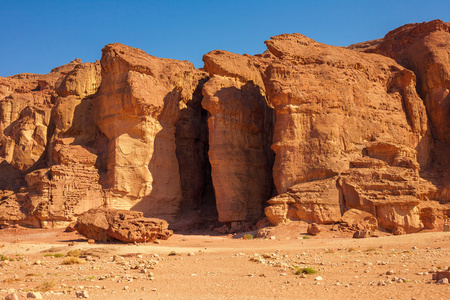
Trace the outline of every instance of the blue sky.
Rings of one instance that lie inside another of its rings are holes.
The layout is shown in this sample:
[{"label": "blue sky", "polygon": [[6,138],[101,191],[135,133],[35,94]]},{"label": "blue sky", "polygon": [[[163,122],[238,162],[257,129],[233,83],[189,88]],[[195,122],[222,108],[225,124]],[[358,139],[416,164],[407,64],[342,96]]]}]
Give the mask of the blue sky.
[{"label": "blue sky", "polygon": [[118,42],[141,49],[154,56],[192,61],[197,68],[204,66],[200,58],[210,50],[221,49],[237,53],[257,54],[265,51],[264,41],[275,35],[298,32],[323,43],[342,46],[382,37],[389,31],[407,23],[423,22],[439,18],[449,23],[450,1],[446,0],[385,0],[299,1],[267,0],[253,1],[213,1],[172,1],[168,0],[150,1],[102,1],[86,1],[42,1],[0,0],[0,76],[8,76],[19,73],[48,73],[54,67],[67,63],[76,58],[80,58],[85,62],[98,60],[101,56],[101,49],[108,43]]}]

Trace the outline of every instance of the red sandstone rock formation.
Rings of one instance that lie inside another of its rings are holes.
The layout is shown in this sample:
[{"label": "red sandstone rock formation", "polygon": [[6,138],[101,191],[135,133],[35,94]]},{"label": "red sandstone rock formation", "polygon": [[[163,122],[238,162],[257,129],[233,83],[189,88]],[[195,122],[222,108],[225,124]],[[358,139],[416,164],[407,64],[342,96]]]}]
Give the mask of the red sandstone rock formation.
[{"label": "red sandstone rock formation", "polygon": [[205,68],[196,70],[191,63],[153,57],[141,50],[118,44],[106,45],[100,62],[83,64],[78,60],[57,68],[47,75],[23,74],[0,79],[0,222],[26,224],[39,227],[63,226],[87,210],[103,206],[135,210],[171,221],[188,216],[185,226],[203,222],[207,215],[215,215],[210,205],[216,205],[219,221],[238,226],[259,220],[264,212],[273,225],[296,219],[318,224],[342,222],[355,229],[373,231],[375,227],[396,232],[416,232],[422,229],[441,229],[444,215],[450,215],[449,67],[450,25],[438,20],[427,23],[406,25],[390,32],[384,38],[343,48],[324,45],[299,34],[283,34],[266,41],[268,50],[260,55],[240,55],[222,51],[212,51],[204,56]]},{"label": "red sandstone rock formation", "polygon": [[[438,197],[441,201],[446,203],[450,202],[450,172],[448,172],[450,165],[450,117],[450,56],[448,50],[450,46],[450,23],[444,23],[440,19],[425,23],[408,24],[392,31],[387,34],[382,41],[373,51],[396,59],[398,63],[411,70],[416,74],[418,83],[418,92],[425,104],[431,125],[431,131],[435,139],[435,144],[431,169],[429,173],[423,175],[436,178],[432,179],[439,188]],[[429,174],[441,174],[437,178]]]},{"label": "red sandstone rock formation", "polygon": [[[419,204],[420,210],[420,217],[425,227],[432,229],[437,227],[443,214],[448,214],[448,205],[450,201],[450,161],[449,157],[450,149],[450,120],[449,116],[450,110],[450,98],[449,94],[450,86],[450,58],[448,52],[450,45],[450,23],[445,23],[440,20],[435,20],[430,22],[410,24],[405,25],[390,32],[383,38],[369,48],[361,47],[360,51],[373,52],[394,58],[398,63],[414,72],[417,77],[417,90],[425,104],[431,127],[431,132],[434,138],[432,145],[425,145],[433,148],[426,168],[421,169],[420,176],[432,182],[436,190],[430,199],[438,200],[440,204],[448,204],[440,205],[434,201],[423,201]],[[352,48],[358,48],[358,45],[352,45]]]}]

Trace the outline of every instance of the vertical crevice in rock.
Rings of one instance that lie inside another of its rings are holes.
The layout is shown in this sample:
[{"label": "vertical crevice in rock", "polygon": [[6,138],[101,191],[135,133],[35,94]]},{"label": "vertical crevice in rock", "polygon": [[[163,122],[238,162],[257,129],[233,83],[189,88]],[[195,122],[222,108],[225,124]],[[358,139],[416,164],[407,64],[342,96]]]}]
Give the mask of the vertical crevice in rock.
[{"label": "vertical crevice in rock", "polygon": [[264,126],[263,133],[263,139],[264,151],[266,158],[267,165],[265,173],[267,177],[266,181],[269,184],[266,186],[267,190],[265,194],[270,196],[267,199],[263,198],[260,200],[262,201],[261,205],[263,209],[268,206],[268,200],[278,194],[275,184],[273,176],[273,168],[275,160],[275,153],[272,147],[273,142],[274,130],[276,119],[276,114],[274,109],[269,107],[266,100],[265,105],[263,122]]},{"label": "vertical crevice in rock", "polygon": [[202,199],[202,203],[200,207],[201,216],[205,223],[218,222],[218,214],[214,187],[211,172],[211,165],[209,157],[209,132],[207,124],[207,121],[209,114],[205,109],[202,109],[202,127],[205,138],[207,142],[204,145],[204,153],[206,157],[206,162],[204,172],[204,186],[201,198]]},{"label": "vertical crevice in rock", "polygon": [[211,176],[211,167],[208,156],[209,144],[209,140],[207,122],[207,111],[201,107],[201,103],[203,98],[202,93],[203,86],[208,80],[208,78],[202,78],[198,83],[191,100],[187,101],[186,106],[180,110],[178,121],[175,125],[176,129],[175,136],[176,150],[176,154],[179,166],[182,193],[181,214],[184,223],[190,223],[190,225],[201,226],[217,220],[217,210],[215,206],[215,199]]},{"label": "vertical crevice in rock", "polygon": [[181,204],[181,208],[194,209],[198,208],[202,201],[201,197],[205,184],[205,173],[207,158],[205,151],[205,145],[208,142],[205,133],[205,128],[206,124],[202,122],[202,112],[201,103],[202,97],[201,92],[205,79],[202,79],[195,91],[191,100],[186,103],[186,107],[180,110],[178,121],[175,125],[176,129],[175,134],[176,152],[179,168],[183,200]]}]

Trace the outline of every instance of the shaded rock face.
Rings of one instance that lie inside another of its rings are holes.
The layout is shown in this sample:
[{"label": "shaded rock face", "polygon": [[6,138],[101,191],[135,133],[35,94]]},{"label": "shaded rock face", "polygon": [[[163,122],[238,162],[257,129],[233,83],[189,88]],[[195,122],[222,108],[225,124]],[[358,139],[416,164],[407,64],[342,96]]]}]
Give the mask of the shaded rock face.
[{"label": "shaded rock face", "polygon": [[[23,74],[0,79],[0,223],[19,223],[40,227],[62,226],[91,208],[105,207],[139,211],[145,216],[162,218],[185,228],[211,220],[227,223],[223,228],[244,228],[265,216],[273,226],[293,219],[319,224],[344,223],[364,236],[378,228],[393,232],[410,233],[425,229],[442,230],[444,216],[450,215],[449,104],[449,24],[436,20],[428,23],[406,25],[388,33],[384,38],[343,48],[324,45],[299,34],[283,34],[266,41],[268,50],[259,55],[241,55],[219,50],[204,55],[205,68],[198,70],[189,62],[152,57],[141,50],[118,44],[106,45],[100,62],[83,64],[78,60],[57,68],[47,75]],[[110,234],[119,236],[129,228],[142,233],[143,227],[130,221]]]}]

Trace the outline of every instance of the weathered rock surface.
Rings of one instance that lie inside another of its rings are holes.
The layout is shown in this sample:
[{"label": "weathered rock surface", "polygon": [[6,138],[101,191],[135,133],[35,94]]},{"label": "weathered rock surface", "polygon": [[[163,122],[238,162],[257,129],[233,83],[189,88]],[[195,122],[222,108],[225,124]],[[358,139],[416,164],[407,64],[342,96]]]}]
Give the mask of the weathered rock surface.
[{"label": "weathered rock surface", "polygon": [[415,90],[415,77],[412,72],[400,66],[392,60],[380,56],[363,54],[345,49],[323,45],[301,35],[280,35],[266,42],[271,53],[280,59],[266,66],[264,81],[268,100],[274,107],[277,113],[273,148],[276,154],[273,176],[279,195],[269,200],[270,206],[264,209],[268,218],[274,225],[290,220],[303,220],[308,222],[325,223],[337,222],[347,209],[356,208],[372,214],[381,228],[391,230],[400,226],[408,232],[416,232],[424,227],[420,217],[419,202],[435,197],[436,187],[430,182],[421,178],[418,173],[421,166],[426,167],[429,161],[432,140],[427,128],[427,117],[424,105]]},{"label": "weathered rock surface", "polygon": [[153,218],[144,218],[142,212],[138,212],[126,210],[106,209],[92,209],[82,214],[79,218],[75,226],[78,232],[88,238],[103,242],[112,241],[120,241],[128,243],[138,242],[140,243],[151,242],[157,239],[167,239],[174,233],[168,229],[168,223],[164,220]]},{"label": "weathered rock surface", "polygon": [[216,195],[216,199],[220,222],[246,221],[257,221],[261,216],[263,204],[272,196],[272,176],[273,154],[270,149],[273,131],[274,114],[267,104],[260,74],[249,58],[223,51],[214,51],[204,56],[205,68],[213,77],[204,85],[202,106],[211,114],[208,118],[209,138],[209,155],[212,171],[212,178]]},{"label": "weathered rock surface", "polygon": [[[15,223],[39,227],[64,226],[89,209],[103,207],[138,211],[147,217],[158,217],[178,224],[184,229],[213,220],[228,224],[214,226],[234,231],[251,226],[265,215],[272,225],[295,221],[322,224],[338,223],[367,236],[377,228],[396,233],[412,233],[423,229],[442,230],[444,216],[450,216],[450,125],[449,121],[450,59],[450,25],[439,20],[426,23],[405,25],[388,33],[384,38],[343,48],[321,44],[300,34],[283,34],[266,41],[268,50],[260,55],[241,55],[219,50],[204,55],[205,68],[198,70],[189,62],[152,57],[141,50],[118,44],[104,46],[101,62],[83,64],[79,59],[54,69],[48,75],[22,74],[0,79],[0,225]],[[147,225],[126,219],[120,227],[108,226],[109,238],[127,239],[127,230],[136,231],[139,240]]]},{"label": "weathered rock surface", "polygon": [[[267,68],[265,82],[269,101],[275,108],[277,115],[275,127],[273,148],[276,154],[274,169],[274,179],[279,193],[284,193],[292,186],[298,183],[327,178],[337,175],[348,168],[350,160],[362,156],[362,150],[370,141],[390,142],[415,148],[427,132],[427,121],[425,109],[415,90],[415,77],[413,73],[403,68],[390,59],[379,56],[360,53],[341,48],[324,45],[298,34],[277,36],[266,42],[269,49],[279,59]],[[402,107],[410,107],[413,113],[408,115]]]},{"label": "weathered rock surface", "polygon": [[28,207],[28,213],[40,222],[40,227],[65,227],[67,223],[75,220],[76,216],[92,208],[102,207],[104,203],[102,189],[99,183],[99,176],[98,171],[94,166],[97,159],[97,156],[84,147],[77,145],[72,145],[58,144],[55,148],[58,160],[58,164],[54,165],[49,168],[41,169],[31,172],[25,176],[29,189],[27,197]]},{"label": "weathered rock surface", "polygon": [[[141,50],[118,44],[111,44],[104,47],[101,61],[102,69],[102,83],[95,101],[95,117],[96,123],[109,140],[108,149],[106,186],[108,187],[107,198],[107,207],[138,210],[143,212],[147,216],[159,216],[172,221],[177,217],[183,198],[183,189],[181,184],[180,171],[176,150],[176,126],[181,111],[199,101],[194,94],[200,82],[205,78],[206,74],[195,69],[191,63],[153,57]],[[204,166],[205,162],[195,158],[202,145],[191,145],[191,156],[179,152],[179,157],[188,160],[186,166],[192,174],[193,182],[186,179],[183,183],[185,193],[187,198],[197,197],[199,193],[197,178],[203,178]],[[186,122],[185,126],[189,127],[200,134],[202,129],[195,125],[199,120],[195,118]],[[196,135],[192,134],[191,140],[195,140]]]},{"label": "weathered rock surface", "polygon": [[339,195],[339,191],[336,185],[337,176],[332,178],[313,181],[298,184],[293,186],[286,192],[270,199],[268,202],[271,205],[265,208],[265,213],[269,221],[275,225],[286,222],[288,220],[300,220],[312,223],[332,224],[339,221],[341,217],[341,208]]},{"label": "weathered rock surface", "polygon": [[439,177],[434,180],[439,189],[439,197],[441,201],[450,202],[450,172],[446,171],[450,166],[449,154],[450,150],[450,70],[450,56],[448,50],[450,46],[450,23],[445,23],[439,19],[425,23],[407,24],[388,33],[381,42],[373,51],[396,59],[398,63],[413,71],[417,77],[418,86],[417,90],[424,102],[426,107],[436,145],[433,150],[432,173],[441,173]]},{"label": "weathered rock surface", "polygon": [[20,185],[25,186],[18,193],[3,197],[1,205],[6,208],[1,219],[41,227],[65,226],[79,214],[91,208],[102,206],[104,201],[102,189],[99,183],[99,167],[101,167],[97,153],[101,153],[102,135],[94,123],[91,111],[91,96],[95,94],[101,82],[99,63],[81,63],[81,60],[75,60],[69,64],[53,69],[49,75],[19,75],[2,79],[3,97],[0,101],[2,112],[0,119],[0,146],[2,157],[0,176],[5,176],[6,180],[0,183],[2,189],[16,191]]},{"label": "weathered rock surface", "polygon": [[450,143],[450,122],[448,115],[450,108],[450,98],[449,94],[450,84],[450,58],[448,51],[450,44],[450,25],[439,20],[435,20],[427,23],[415,24],[408,24],[392,31],[387,34],[374,52],[382,54],[393,58],[402,65],[410,69],[416,74],[418,81],[418,92],[422,97],[426,106],[429,118],[433,127],[433,133],[438,140],[448,143]]},{"label": "weathered rock surface", "polygon": [[[430,22],[410,24],[405,25],[390,32],[382,39],[369,48],[361,47],[362,51],[378,53],[395,59],[398,63],[414,72],[417,77],[417,90],[424,102],[431,127],[431,132],[434,138],[433,145],[419,145],[419,147],[432,147],[432,155],[428,157],[428,167],[421,169],[420,176],[433,183],[436,189],[435,193],[430,199],[438,200],[440,204],[450,203],[450,175],[448,171],[450,164],[448,157],[450,151],[449,134],[450,122],[448,117],[450,110],[450,98],[448,94],[450,87],[450,58],[448,52],[450,45],[450,23],[445,23],[440,20],[435,20]],[[426,229],[433,229],[442,227],[442,215],[448,215],[448,205],[439,205],[431,200],[419,203],[420,217]]]}]

